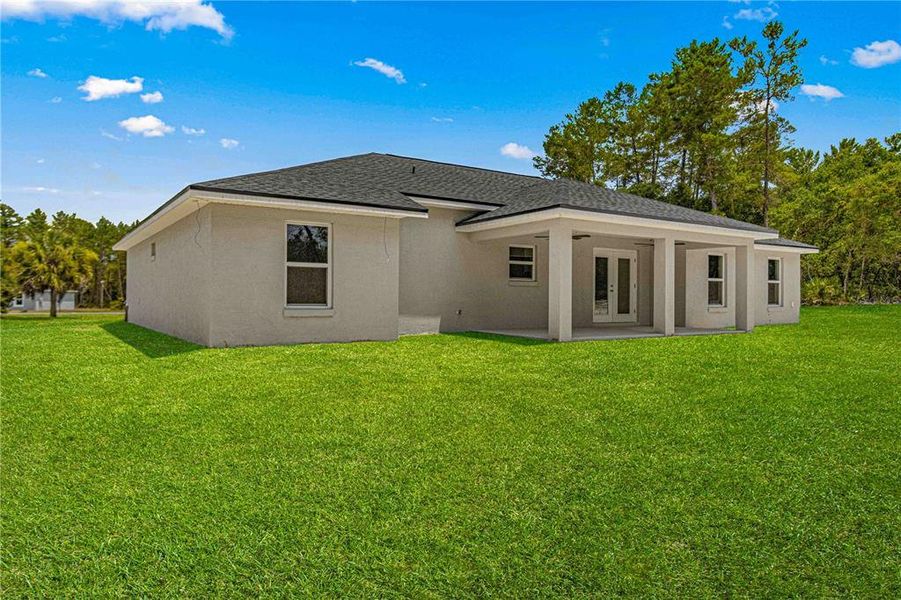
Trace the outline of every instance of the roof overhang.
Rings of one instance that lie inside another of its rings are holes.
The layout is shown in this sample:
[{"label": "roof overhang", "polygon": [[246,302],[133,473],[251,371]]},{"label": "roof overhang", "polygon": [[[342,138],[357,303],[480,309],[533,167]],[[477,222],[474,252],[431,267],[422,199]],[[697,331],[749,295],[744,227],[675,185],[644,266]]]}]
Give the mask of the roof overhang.
[{"label": "roof overhang", "polygon": [[758,243],[753,247],[758,251],[763,251],[783,253],[798,254],[804,255],[809,254],[815,254],[819,253],[819,248],[809,247],[788,246],[773,244]]},{"label": "roof overhang", "polygon": [[656,229],[675,234],[680,232],[724,236],[754,240],[774,239],[779,237],[778,231],[758,231],[649,218],[603,212],[576,209],[565,207],[553,207],[545,209],[482,221],[457,225],[457,231],[465,233],[474,233],[500,229],[517,225],[531,224],[554,219],[561,219]]},{"label": "roof overhang", "polygon": [[125,251],[159,232],[210,203],[226,204],[316,212],[347,214],[397,219],[410,217],[417,218],[428,218],[427,209],[395,209],[362,204],[356,204],[306,198],[295,198],[260,195],[254,195],[194,188],[190,186],[184,189],[154,212],[113,246],[113,250]]},{"label": "roof overhang", "polygon": [[409,194],[404,194],[411,200],[427,208],[443,208],[460,210],[477,211],[481,212],[494,210],[503,205],[478,202],[465,201],[461,200],[413,195]]}]

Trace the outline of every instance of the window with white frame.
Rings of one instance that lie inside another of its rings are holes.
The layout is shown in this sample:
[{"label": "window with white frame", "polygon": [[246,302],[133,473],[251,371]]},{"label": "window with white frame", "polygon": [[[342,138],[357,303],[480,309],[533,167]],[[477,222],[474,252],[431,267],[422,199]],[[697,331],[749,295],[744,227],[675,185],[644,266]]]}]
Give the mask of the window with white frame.
[{"label": "window with white frame", "polygon": [[721,307],[726,305],[725,296],[725,256],[721,254],[708,254],[708,306]]},{"label": "window with white frame", "polygon": [[508,276],[510,281],[536,281],[535,260],[535,255],[536,247],[533,245],[510,245],[508,251]]},{"label": "window with white frame", "polygon": [[782,306],[782,288],[781,284],[782,276],[782,258],[769,258],[767,262],[767,297],[769,306]]},{"label": "window with white frame", "polygon": [[331,225],[319,223],[288,223],[286,227],[286,305],[291,306],[326,308],[331,307],[331,287],[332,277],[330,235]]}]

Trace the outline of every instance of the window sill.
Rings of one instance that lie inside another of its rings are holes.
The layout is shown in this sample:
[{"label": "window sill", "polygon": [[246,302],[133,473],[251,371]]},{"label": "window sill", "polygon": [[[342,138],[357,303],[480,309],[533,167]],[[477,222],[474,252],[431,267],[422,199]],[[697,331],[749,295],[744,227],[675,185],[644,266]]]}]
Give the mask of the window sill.
[{"label": "window sill", "polygon": [[513,286],[520,286],[533,287],[539,285],[539,281],[521,280],[508,280],[508,285]]},{"label": "window sill", "polygon": [[723,313],[728,312],[728,307],[726,306],[708,306],[708,308],[707,309],[709,313]]},{"label": "window sill", "polygon": [[303,307],[284,307],[283,312],[283,317],[330,317],[334,316],[334,308],[317,308],[313,307],[309,308]]},{"label": "window sill", "polygon": [[785,309],[785,307],[781,305],[768,305],[767,310],[769,312],[783,312]]}]

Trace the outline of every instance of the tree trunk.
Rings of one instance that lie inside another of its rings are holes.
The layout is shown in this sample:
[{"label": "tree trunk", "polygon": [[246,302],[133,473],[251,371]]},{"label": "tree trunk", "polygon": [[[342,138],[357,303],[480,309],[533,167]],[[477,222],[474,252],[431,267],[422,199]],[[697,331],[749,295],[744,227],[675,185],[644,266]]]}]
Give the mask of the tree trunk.
[{"label": "tree trunk", "polygon": [[849,252],[843,275],[843,295],[846,302],[848,298],[848,288],[849,284],[850,274],[852,263],[852,256],[850,252]]},{"label": "tree trunk", "polygon": [[770,163],[770,104],[771,100],[770,91],[770,83],[767,81],[765,112],[765,140],[764,163],[764,175],[763,190],[764,194],[763,215],[764,226],[768,228],[768,213],[770,202],[769,187],[770,173],[769,169]]},{"label": "tree trunk", "polygon": [[[867,258],[865,254],[861,261],[861,270],[859,278],[858,291],[859,295],[863,291],[864,287],[865,273]],[[869,300],[873,300],[868,293],[867,298]]]},{"label": "tree trunk", "polygon": [[50,288],[50,317],[54,318],[57,317],[58,291],[54,288]]},{"label": "tree trunk", "polygon": [[[124,301],[125,295],[125,283],[123,279],[123,266],[121,262],[117,265],[118,293],[120,299]],[[122,261],[121,260],[121,254],[118,260]]]}]

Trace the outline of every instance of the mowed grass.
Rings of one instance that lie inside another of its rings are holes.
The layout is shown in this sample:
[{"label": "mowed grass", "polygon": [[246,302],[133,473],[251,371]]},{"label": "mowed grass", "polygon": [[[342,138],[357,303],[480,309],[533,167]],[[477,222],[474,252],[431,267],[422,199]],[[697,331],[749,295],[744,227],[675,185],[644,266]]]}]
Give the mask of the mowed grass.
[{"label": "mowed grass", "polygon": [[2,318],[2,588],[4,596],[284,596],[431,597],[766,596],[899,597],[901,590],[901,306],[804,309],[801,325],[760,327],[753,334],[555,344],[481,335],[408,337],[396,342],[208,350],[124,323],[115,317]]}]

